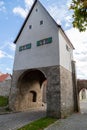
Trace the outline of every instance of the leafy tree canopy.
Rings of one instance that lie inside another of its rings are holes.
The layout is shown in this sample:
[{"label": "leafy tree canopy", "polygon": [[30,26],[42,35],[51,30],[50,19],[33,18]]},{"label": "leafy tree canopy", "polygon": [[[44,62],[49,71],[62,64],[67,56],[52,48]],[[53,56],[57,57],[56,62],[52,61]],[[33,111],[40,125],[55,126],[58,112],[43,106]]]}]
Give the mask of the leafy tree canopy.
[{"label": "leafy tree canopy", "polygon": [[72,0],[72,2],[70,6],[70,10],[71,8],[74,12],[72,16],[74,20],[73,21],[73,27],[78,28],[80,32],[85,31],[87,26],[87,0]]}]

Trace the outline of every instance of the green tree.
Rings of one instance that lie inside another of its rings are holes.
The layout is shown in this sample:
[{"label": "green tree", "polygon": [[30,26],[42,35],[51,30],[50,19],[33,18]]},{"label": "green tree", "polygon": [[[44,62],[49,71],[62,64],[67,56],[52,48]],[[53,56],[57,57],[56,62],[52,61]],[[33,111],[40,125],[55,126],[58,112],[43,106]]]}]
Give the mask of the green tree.
[{"label": "green tree", "polygon": [[85,31],[87,27],[87,0],[72,0],[72,2],[70,6],[70,9],[73,10],[73,16],[72,14],[73,19],[73,23],[72,21],[73,27],[78,28],[80,32]]}]

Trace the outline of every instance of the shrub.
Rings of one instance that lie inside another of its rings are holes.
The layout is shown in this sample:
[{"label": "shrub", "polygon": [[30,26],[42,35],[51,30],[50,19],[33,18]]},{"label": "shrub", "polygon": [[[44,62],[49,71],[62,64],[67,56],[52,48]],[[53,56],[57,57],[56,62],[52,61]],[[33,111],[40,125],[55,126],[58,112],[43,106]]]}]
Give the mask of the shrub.
[{"label": "shrub", "polygon": [[0,96],[0,107],[3,107],[8,105],[8,97]]}]

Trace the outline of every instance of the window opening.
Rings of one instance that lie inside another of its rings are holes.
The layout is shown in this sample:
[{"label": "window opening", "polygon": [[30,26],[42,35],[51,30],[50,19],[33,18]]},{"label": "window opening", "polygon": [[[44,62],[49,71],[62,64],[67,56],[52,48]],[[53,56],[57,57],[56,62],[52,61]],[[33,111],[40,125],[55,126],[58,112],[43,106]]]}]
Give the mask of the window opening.
[{"label": "window opening", "polygon": [[32,102],[36,102],[37,94],[35,91],[30,91],[30,94],[31,92],[33,96],[32,101]]},{"label": "window opening", "polygon": [[38,12],[38,9],[36,9],[36,12]]},{"label": "window opening", "polygon": [[32,25],[29,25],[29,29],[33,28],[32,27]]},{"label": "window opening", "polygon": [[67,44],[66,46],[66,50],[69,51],[69,48]]},{"label": "window opening", "polygon": [[41,20],[40,23],[41,26],[43,24],[43,20]]}]

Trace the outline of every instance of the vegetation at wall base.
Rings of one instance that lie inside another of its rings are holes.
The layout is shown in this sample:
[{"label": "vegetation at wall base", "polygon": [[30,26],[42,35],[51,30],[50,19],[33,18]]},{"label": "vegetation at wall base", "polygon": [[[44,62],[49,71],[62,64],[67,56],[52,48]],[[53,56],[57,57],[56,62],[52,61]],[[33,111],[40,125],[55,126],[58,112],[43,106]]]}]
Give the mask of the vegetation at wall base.
[{"label": "vegetation at wall base", "polygon": [[54,118],[50,118],[47,117],[43,118],[42,118],[27,125],[17,130],[45,130],[43,129],[47,127],[56,121],[58,120]]},{"label": "vegetation at wall base", "polygon": [[8,97],[0,96],[0,107],[3,107],[8,105]]}]

